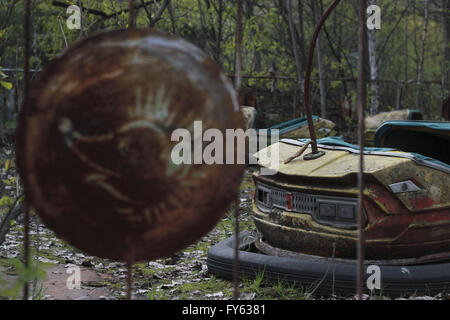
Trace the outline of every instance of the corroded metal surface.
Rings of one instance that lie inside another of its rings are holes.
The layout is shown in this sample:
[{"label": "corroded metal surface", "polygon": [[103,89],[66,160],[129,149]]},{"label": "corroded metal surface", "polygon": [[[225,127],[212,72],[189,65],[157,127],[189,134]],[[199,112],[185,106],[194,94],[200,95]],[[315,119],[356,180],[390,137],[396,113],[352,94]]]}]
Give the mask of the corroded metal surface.
[{"label": "corroded metal surface", "polygon": [[[325,257],[331,257],[333,253],[333,243],[336,244],[335,257],[349,259],[356,259],[356,251],[358,238],[356,230],[341,230],[320,224],[313,220],[310,215],[302,214],[294,214],[285,212],[270,216],[254,207],[254,221],[257,228],[262,234],[268,243],[273,246],[300,253]],[[411,221],[406,215],[387,218],[380,218],[365,229],[366,259],[404,259],[419,258],[432,255],[438,255],[448,251],[450,240],[448,236],[449,224],[441,226],[441,230],[447,230],[447,235],[443,235],[439,238],[430,234],[430,228],[417,229],[416,235],[409,232]],[[382,222],[381,226],[376,224]]]},{"label": "corroded metal surface", "polygon": [[[435,169],[418,166],[412,162],[384,163],[385,167],[372,172],[369,159],[366,173],[367,181],[364,193],[364,209],[367,216],[367,224],[364,229],[366,241],[366,259],[393,259],[420,258],[421,262],[432,259],[441,259],[447,257],[443,253],[447,252],[450,245],[450,202],[443,199],[442,196],[448,188],[448,175],[439,171],[440,176],[434,176]],[[325,225],[313,219],[310,214],[298,212],[288,212],[274,207],[270,212],[263,212],[253,202],[253,211],[255,224],[269,244],[276,247],[306,254],[330,257],[333,251],[333,243],[336,243],[336,258],[356,259],[355,255],[358,238],[356,230],[347,230]],[[329,162],[328,175],[323,171],[312,178],[302,168],[309,163],[301,160],[294,167],[295,159],[292,163],[296,173],[267,177],[253,174],[256,181],[292,192],[300,192],[318,195],[356,198],[358,193],[355,180],[356,165],[348,164],[347,170],[342,166],[340,175],[334,174],[334,162]],[[419,192],[393,194],[386,184],[390,181],[398,181],[411,176],[415,177],[416,183],[421,185],[423,190]],[[339,151],[330,151],[321,160],[323,165],[320,170],[325,170],[327,166],[326,158]],[[433,254],[432,258],[423,258]]]},{"label": "corroded metal surface", "polygon": [[[304,161],[303,158],[298,158],[285,165],[284,161],[297,152],[299,148],[297,146],[282,142],[278,142],[278,145],[274,144],[267,147],[269,153],[278,148],[280,153],[279,159],[279,163],[272,163],[274,167],[279,167],[279,172],[283,174],[301,177],[334,178],[339,178],[357,174],[358,170],[358,155],[343,151],[337,151],[327,152],[326,155],[314,161]],[[366,173],[372,173],[388,167],[392,167],[400,163],[405,162],[411,163],[412,161],[408,159],[397,158],[393,157],[384,157],[367,155],[365,158],[365,169]]]},{"label": "corroded metal surface", "polygon": [[[388,190],[390,184],[413,179],[414,182],[420,186],[421,191],[404,193],[390,194],[389,198],[379,200],[379,203],[390,202],[390,196],[398,198],[409,211],[416,212],[424,210],[450,208],[450,193],[447,192],[449,188],[450,174],[429,167],[417,165],[414,161],[406,158],[400,158],[388,156],[370,155],[364,155],[365,174],[369,175],[376,179]],[[278,146],[274,145],[268,147],[269,150],[274,147],[278,147],[280,152],[279,163],[279,172],[285,175],[301,178],[332,179],[337,179],[345,181],[352,181],[358,172],[358,155],[343,151],[337,150],[330,151],[323,157],[314,161],[306,161],[301,158],[298,158],[287,164],[283,163],[298,151],[298,147],[279,141]],[[378,197],[372,196],[374,200],[378,201]]]},{"label": "corroded metal surface", "polygon": [[174,164],[171,159],[171,150],[179,141],[171,141],[171,133],[178,128],[187,128],[193,136],[193,120],[202,120],[203,130],[217,127],[223,134],[227,128],[243,127],[243,121],[234,90],[217,65],[196,47],[181,39],[150,30],[122,30],[95,35],[76,44],[50,63],[34,84],[32,91],[21,112],[17,134],[17,161],[28,199],[47,225],[69,243],[91,254],[115,260],[128,261],[148,260],[172,254],[193,242],[213,227],[236,196],[244,167],[238,165]]}]

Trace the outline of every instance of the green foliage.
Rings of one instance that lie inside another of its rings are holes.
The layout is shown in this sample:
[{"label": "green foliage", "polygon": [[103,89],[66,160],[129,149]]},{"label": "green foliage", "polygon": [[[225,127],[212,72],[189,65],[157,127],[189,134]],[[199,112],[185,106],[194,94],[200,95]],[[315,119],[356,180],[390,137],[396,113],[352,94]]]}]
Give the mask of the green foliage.
[{"label": "green foliage", "polygon": [[[17,259],[8,259],[7,262],[14,271],[18,278],[13,284],[8,286],[5,279],[4,281],[0,276],[0,296],[7,297],[13,299],[20,298],[20,293],[23,287],[27,283],[31,283],[34,281],[45,278],[46,274],[44,270],[40,268],[37,262],[30,259],[32,262],[27,268],[23,262]],[[41,297],[40,293],[41,290],[38,291],[38,296]]]},{"label": "green foliage", "polygon": [[13,205],[14,204],[14,200],[11,198],[7,196],[2,196],[0,199],[0,208],[3,207],[7,206],[9,207]]},{"label": "green foliage", "polygon": [[12,83],[4,81],[0,81],[0,85],[8,90],[11,90],[12,88]]},{"label": "green foliage", "polygon": [[246,289],[246,291],[253,292],[259,295],[260,294],[262,293],[262,287],[266,285],[266,281],[264,277],[264,271],[261,271],[257,272],[254,279],[248,279],[244,278],[243,280],[243,284]]},{"label": "green foliage", "polygon": [[[8,90],[11,90],[13,86],[12,87],[12,83],[5,81],[0,80],[0,87],[2,87]],[[0,79],[4,79],[8,77],[7,76],[3,71],[2,73],[2,68],[0,65]],[[0,30],[0,41],[2,37],[2,32]],[[5,31],[4,29],[3,31]]]},{"label": "green foliage", "polygon": [[[179,35],[200,47],[219,63],[227,74],[233,74],[235,66],[235,26],[236,8],[235,1],[171,0],[170,10],[166,9],[154,27]],[[290,34],[286,18],[286,10],[279,6],[283,1],[252,1],[245,3],[243,10],[243,75],[266,76],[272,71],[276,74],[296,78],[296,70]],[[51,1],[37,0],[33,2],[33,57],[31,61],[32,68],[40,69],[65,48],[64,34],[70,44],[94,32],[128,27],[128,15],[125,11],[127,2],[109,0],[95,1],[81,0],[83,6],[109,14],[120,13],[107,19],[94,14],[82,13],[82,30],[69,30],[64,22],[68,15],[64,8],[53,6]],[[382,9],[382,28],[376,31],[377,57],[380,79],[404,80],[405,70],[411,80],[417,77],[417,62],[419,58],[423,24],[423,2],[418,0],[404,2],[381,0],[377,3]],[[356,8],[353,2],[342,2],[326,22],[321,33],[321,46],[326,77],[331,78],[355,78],[357,74],[357,19]],[[17,51],[19,61],[23,61],[23,2],[19,1],[8,17],[9,1],[0,3],[0,22],[8,18],[8,23],[0,26],[0,53],[3,65],[15,66]],[[430,3],[430,9],[437,13],[430,16],[426,41],[423,79],[439,80],[450,62],[443,60],[443,52],[446,42],[443,38],[442,18],[443,10],[438,3]],[[314,26],[311,9],[308,3],[303,2],[303,17],[299,16],[298,2],[293,1],[293,16],[296,29],[300,37],[300,23],[304,29],[303,42],[298,43],[297,51],[304,60]],[[424,84],[424,105],[419,108],[430,114],[439,114],[440,98],[449,94],[449,87],[436,84]],[[343,100],[343,96],[356,89],[356,83],[331,80],[326,82],[328,103],[336,105]],[[395,105],[396,85],[380,83],[380,99],[383,112],[386,105]],[[402,88],[402,107],[412,107],[415,103],[416,84],[411,81],[407,87]],[[137,12],[136,21],[137,27],[148,27],[151,21],[142,7]],[[269,80],[249,79],[245,82],[249,87],[264,87],[269,90],[273,83]],[[293,82],[280,80],[275,83],[277,90],[292,92]],[[13,81],[9,82],[2,80],[0,87],[11,90]],[[332,0],[325,0],[318,5],[321,12],[330,4]],[[155,16],[157,8],[153,2],[146,9]],[[317,63],[314,62],[313,77],[317,76]],[[316,90],[318,82],[312,81],[312,91]],[[406,71],[404,57],[409,58]],[[77,0],[66,3],[78,4]],[[406,35],[406,48],[404,40]]]}]

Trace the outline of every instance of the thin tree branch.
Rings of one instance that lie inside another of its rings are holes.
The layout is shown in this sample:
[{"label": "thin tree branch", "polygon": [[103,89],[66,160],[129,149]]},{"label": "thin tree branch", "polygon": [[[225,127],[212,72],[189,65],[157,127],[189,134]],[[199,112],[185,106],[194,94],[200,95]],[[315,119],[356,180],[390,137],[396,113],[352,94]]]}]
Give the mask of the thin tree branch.
[{"label": "thin tree branch", "polygon": [[23,210],[23,202],[18,203],[20,202],[18,201],[23,197],[23,194],[16,198],[14,203],[4,217],[0,223],[0,243],[1,245],[4,241],[8,232],[9,232],[11,225],[11,221],[15,220],[20,214]]},{"label": "thin tree branch", "polygon": [[161,20],[162,15],[170,2],[170,0],[164,0],[163,4],[160,6],[154,16],[150,22],[150,27],[152,27],[160,20]]}]

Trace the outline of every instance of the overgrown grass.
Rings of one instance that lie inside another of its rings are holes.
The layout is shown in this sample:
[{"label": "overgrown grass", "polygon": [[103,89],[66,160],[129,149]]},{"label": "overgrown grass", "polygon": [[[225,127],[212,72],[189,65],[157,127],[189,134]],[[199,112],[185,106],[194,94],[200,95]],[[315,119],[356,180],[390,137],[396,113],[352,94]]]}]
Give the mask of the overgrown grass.
[{"label": "overgrown grass", "polygon": [[[20,299],[21,295],[20,293],[23,287],[27,283],[31,284],[33,283],[37,283],[37,281],[46,277],[46,273],[40,264],[34,259],[30,258],[30,265],[26,267],[23,262],[17,259],[6,259],[2,260],[2,266],[8,269],[2,274],[17,277],[17,280],[11,283],[9,283],[0,276],[0,296],[5,297],[9,299]],[[35,296],[41,299],[42,287],[36,285],[35,290]]]},{"label": "overgrown grass", "polygon": [[257,273],[253,279],[248,278],[244,278],[242,282],[242,293],[255,293],[255,299],[264,300],[306,300],[311,299],[311,288],[305,288],[294,283],[290,283],[284,280],[279,279],[276,283],[271,282],[266,279],[263,271]]},{"label": "overgrown grass", "polygon": [[216,294],[221,293],[223,294],[222,298],[231,298],[233,294],[233,286],[232,282],[225,280],[219,279],[214,276],[209,277],[211,278],[201,281],[195,282],[191,282],[180,284],[173,293],[177,295],[179,299],[189,299],[193,298],[200,299],[208,299],[208,295],[212,295]]}]

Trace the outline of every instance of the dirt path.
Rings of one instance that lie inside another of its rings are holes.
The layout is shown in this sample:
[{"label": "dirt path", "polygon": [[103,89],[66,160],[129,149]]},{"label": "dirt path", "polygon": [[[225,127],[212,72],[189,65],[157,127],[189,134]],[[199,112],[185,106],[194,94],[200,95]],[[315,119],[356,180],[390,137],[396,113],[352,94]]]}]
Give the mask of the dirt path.
[{"label": "dirt path", "polygon": [[68,279],[73,273],[67,274],[68,267],[60,266],[56,266],[46,270],[47,275],[47,279],[41,283],[42,288],[46,295],[46,299],[65,300],[90,300],[107,299],[107,297],[112,295],[112,292],[108,290],[106,280],[111,280],[113,276],[105,274],[99,274],[93,270],[81,267],[80,272],[81,288],[75,288],[70,289],[67,283]]},{"label": "dirt path", "polygon": [[[80,267],[80,288],[74,287],[76,286],[71,287],[66,283],[75,283],[70,278],[74,272],[67,273],[69,266],[58,265],[45,269],[46,277],[37,283],[37,287],[43,293],[42,299],[51,300],[95,300],[108,299],[113,293],[108,289],[107,284],[112,278],[112,275],[98,273],[88,268]],[[3,275],[4,285],[7,289],[12,287],[18,282],[18,275],[12,274],[10,268],[1,267],[0,271]]]}]

